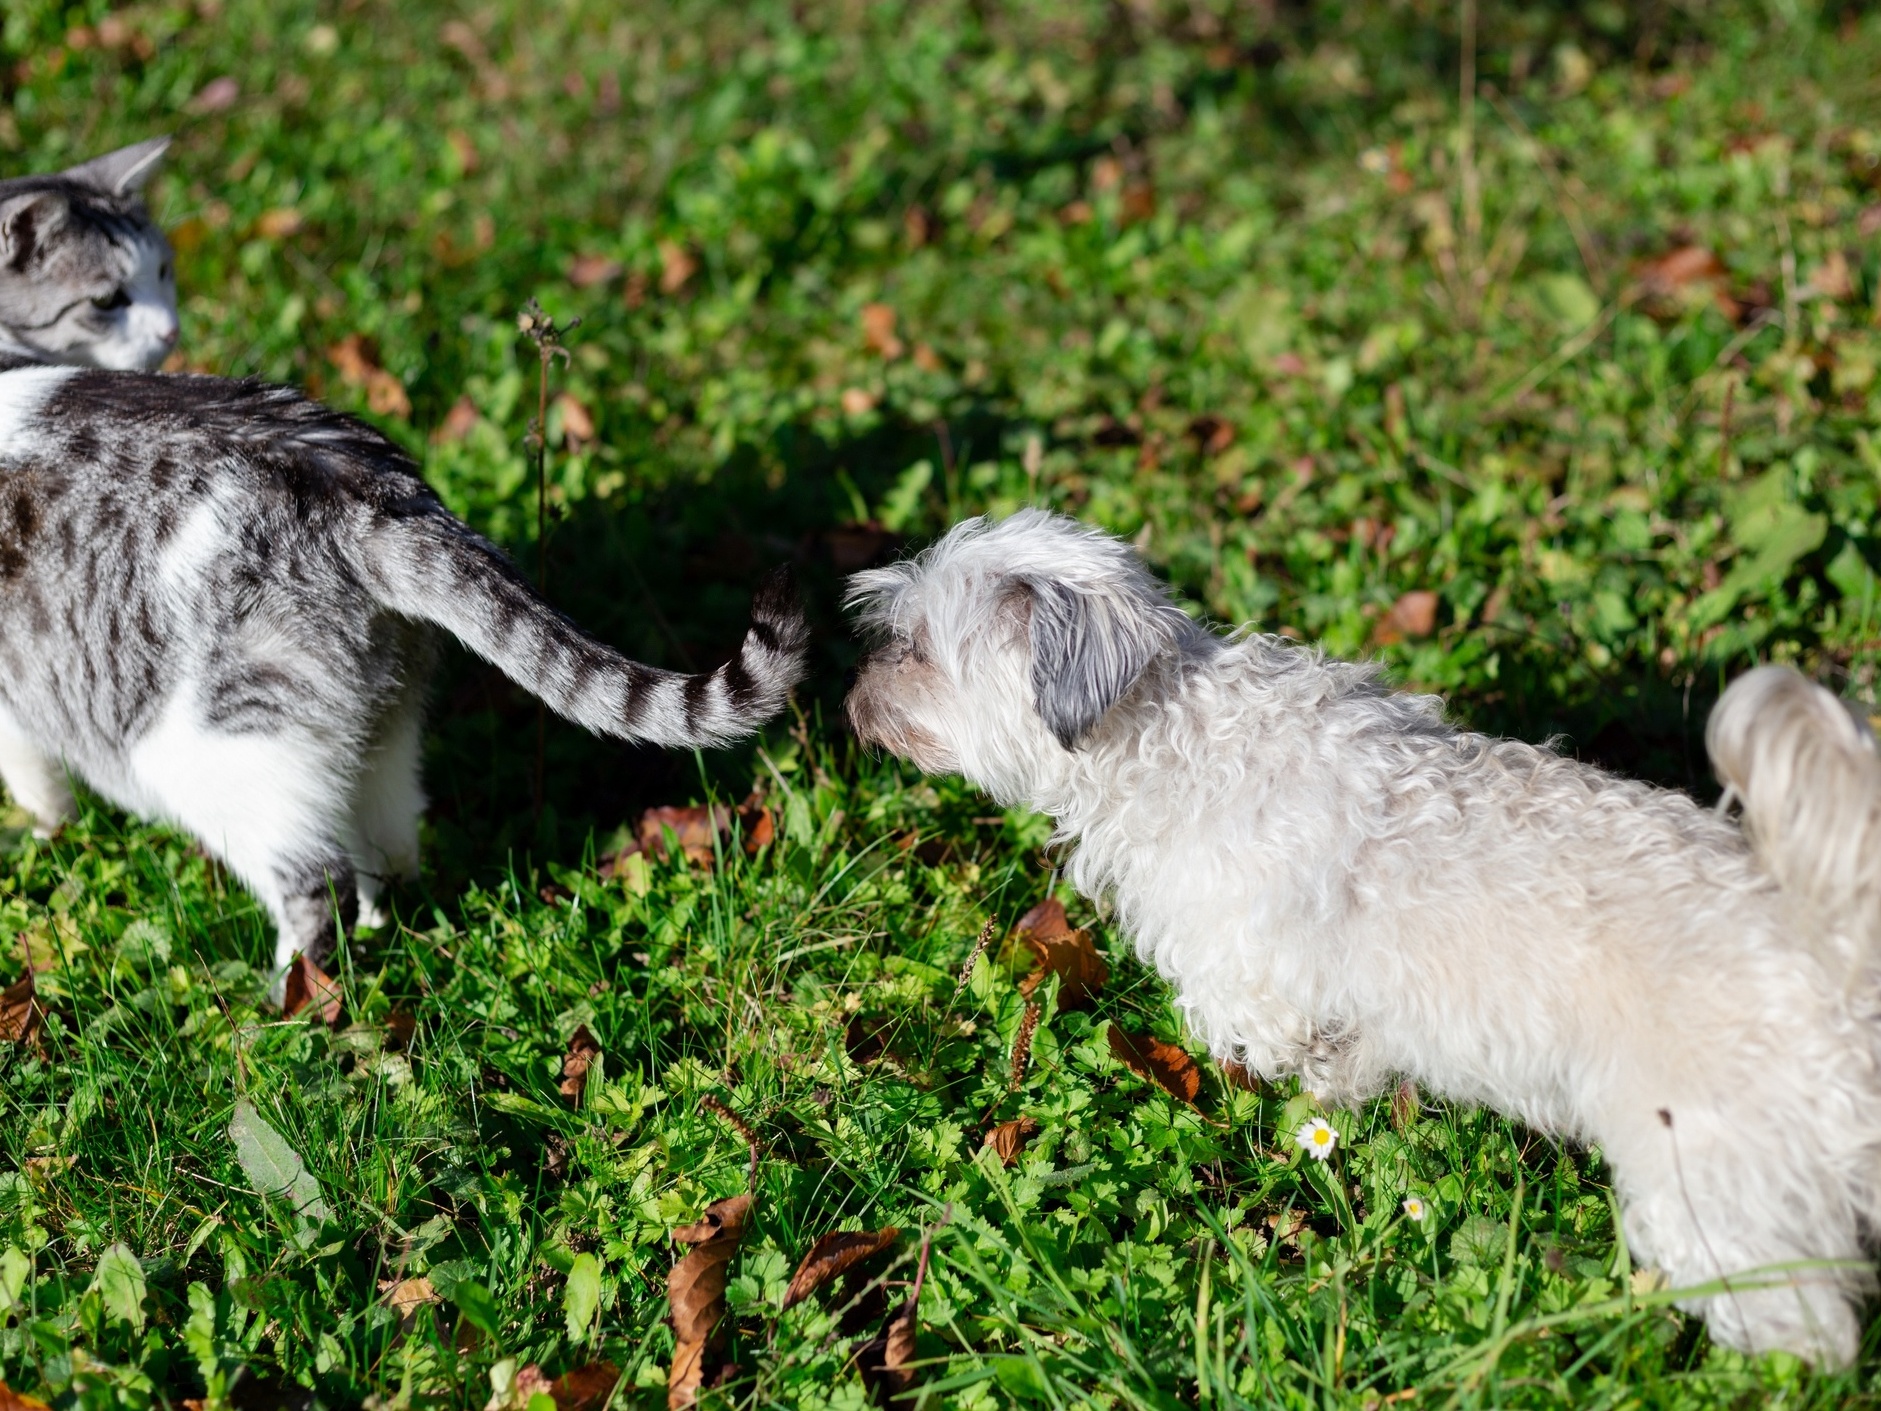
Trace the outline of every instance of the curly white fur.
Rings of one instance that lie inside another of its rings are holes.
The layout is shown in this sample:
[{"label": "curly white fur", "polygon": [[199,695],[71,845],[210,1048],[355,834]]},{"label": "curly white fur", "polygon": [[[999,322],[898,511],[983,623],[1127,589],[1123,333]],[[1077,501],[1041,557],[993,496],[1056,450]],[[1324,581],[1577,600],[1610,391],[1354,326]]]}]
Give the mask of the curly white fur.
[{"label": "curly white fur", "polygon": [[919,559],[855,577],[850,599],[882,644],[867,658],[848,706],[857,733],[935,772],[959,772],[1001,800],[1045,810],[1075,847],[1068,874],[1086,895],[1110,898],[1141,953],[1173,983],[1186,1020],[1213,1051],[1273,1076],[1294,1072],[1328,1101],[1372,1095],[1397,1073],[1457,1100],[1487,1104],[1542,1130],[1599,1145],[1614,1173],[1631,1248],[1682,1287],[1729,1286],[1688,1300],[1725,1344],[1846,1363],[1860,1340],[1852,1302],[1871,1285],[1863,1237],[1881,1221],[1881,1036],[1868,977],[1881,888],[1881,765],[1836,699],[1790,672],[1754,672],[1720,702],[1711,733],[1722,776],[1744,801],[1750,833],[1684,795],[1617,778],[1533,745],[1457,730],[1436,699],[1387,691],[1375,667],[1338,662],[1269,636],[1220,637],[1182,614],[1124,544],[1065,519],[1027,510],[1000,523],[964,522]]}]

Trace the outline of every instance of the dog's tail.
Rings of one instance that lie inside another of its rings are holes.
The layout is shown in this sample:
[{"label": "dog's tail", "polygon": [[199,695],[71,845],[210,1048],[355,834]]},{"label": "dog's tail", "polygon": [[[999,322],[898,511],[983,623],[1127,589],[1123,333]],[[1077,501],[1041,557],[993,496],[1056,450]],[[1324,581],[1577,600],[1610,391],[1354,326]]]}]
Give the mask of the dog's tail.
[{"label": "dog's tail", "polygon": [[1756,668],[1731,684],[1711,714],[1706,731],[1706,745],[1719,779],[1741,805],[1743,827],[1754,851],[1779,885],[1799,904],[1816,939],[1850,954],[1864,970],[1881,963],[1881,763],[1869,725],[1834,695],[1789,668]]},{"label": "dog's tail", "polygon": [[371,593],[394,612],[441,626],[563,717],[605,737],[681,747],[716,746],[750,733],[784,706],[788,691],[802,675],[808,628],[786,569],[775,573],[757,593],[744,641],[733,659],[709,674],[685,675],[643,666],[595,640],[542,600],[501,551],[428,499],[399,513],[379,514],[358,545],[358,567]]}]

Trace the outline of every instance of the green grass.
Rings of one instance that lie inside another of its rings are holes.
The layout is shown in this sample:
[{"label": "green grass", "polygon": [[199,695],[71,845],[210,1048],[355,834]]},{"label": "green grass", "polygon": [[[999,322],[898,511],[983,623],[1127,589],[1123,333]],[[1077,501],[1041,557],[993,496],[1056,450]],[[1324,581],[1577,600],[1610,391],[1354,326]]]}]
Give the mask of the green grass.
[{"label": "green grass", "polygon": [[[621,1367],[616,1406],[662,1403],[669,1232],[746,1184],[745,1143],[699,1100],[726,1101],[761,1138],[756,1210],[730,1282],[732,1405],[865,1403],[831,1308],[777,1309],[796,1258],[823,1231],[894,1224],[934,1239],[919,1332],[929,1406],[1353,1406],[1668,1406],[1872,1404],[1879,1358],[1837,1377],[1717,1351],[1627,1259],[1602,1161],[1473,1110],[1331,1113],[1345,1140],[1324,1168],[1293,1151],[1303,1100],[1204,1083],[1198,1108],[1161,1094],[1111,1058],[1107,1023],[1183,1041],[1164,987],[1099,926],[1113,978],[1092,1011],[1045,1010],[1022,1086],[1009,1093],[1019,958],[995,948],[956,1002],[956,975],[989,915],[1008,923],[1054,885],[1043,822],[858,755],[831,723],[850,647],[834,603],[840,570],[972,512],[1046,501],[1132,537],[1201,611],[1387,658],[1400,680],[1447,693],[1459,717],[1705,794],[1701,723],[1724,678],[1756,659],[1791,660],[1873,709],[1880,609],[1881,20],[1784,0],[1478,6],[1475,102],[1459,107],[1459,7],[1400,3],[665,4],[227,0],[121,8],[10,0],[0,67],[7,171],[47,167],[164,129],[180,137],[154,202],[179,247],[189,365],[292,380],[367,412],[328,350],[359,333],[391,376],[375,412],[459,512],[533,562],[535,513],[525,443],[535,364],[513,321],[527,297],[581,323],[550,419],[554,597],[611,641],[663,665],[707,664],[736,640],[749,590],[772,561],[800,563],[820,626],[816,679],[763,746],[700,760],[612,748],[552,727],[544,812],[531,815],[534,706],[485,671],[454,660],[434,710],[426,876],[344,960],[342,1027],[281,1019],[262,1002],[270,938],[251,902],[181,838],[92,807],[53,843],[0,834],[1,981],[39,956],[47,1042],[0,1053],[0,1376],[59,1405],[484,1405],[496,1363]],[[775,842],[711,868],[660,862],[631,889],[593,864],[641,808],[757,786],[778,819]],[[247,1102],[318,1184],[316,1219],[255,1191],[228,1129]],[[556,1088],[567,1038],[585,1023],[605,1052],[578,1110]],[[979,1149],[987,1124],[1028,1115],[1041,1133],[1010,1170]],[[1405,592],[1437,595],[1428,634],[1380,630]],[[381,1285],[422,1274],[444,1300],[400,1319]],[[1663,256],[1693,246],[1716,256],[1716,280],[1668,281]],[[599,1268],[599,1316],[570,1329],[567,1289]]]}]

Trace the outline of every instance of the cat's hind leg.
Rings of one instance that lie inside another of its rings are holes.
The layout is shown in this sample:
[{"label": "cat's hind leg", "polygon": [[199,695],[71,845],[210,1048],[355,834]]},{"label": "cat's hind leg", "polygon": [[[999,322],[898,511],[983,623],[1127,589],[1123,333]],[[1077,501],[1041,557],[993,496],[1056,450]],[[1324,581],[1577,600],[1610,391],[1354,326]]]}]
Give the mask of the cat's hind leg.
[{"label": "cat's hind leg", "polygon": [[384,925],[387,916],[377,902],[384,882],[416,877],[419,863],[419,828],[426,801],[421,783],[423,706],[417,690],[409,690],[382,722],[376,741],[367,751],[353,806],[352,855],[356,866],[360,925],[370,927]]},{"label": "cat's hind leg", "polygon": [[204,722],[187,695],[171,701],[151,730],[128,753],[135,786],[153,811],[185,828],[234,872],[270,913],[277,926],[276,968],[281,971],[298,951],[323,963],[357,919],[357,897],[353,859],[342,841],[349,833],[349,806],[358,764],[342,743],[292,721],[271,729],[223,730]]},{"label": "cat's hind leg", "polygon": [[58,761],[50,758],[32,741],[9,711],[0,705],[0,774],[15,802],[32,814],[35,821],[34,833],[43,838],[50,837],[73,813],[74,801],[64,768]]}]

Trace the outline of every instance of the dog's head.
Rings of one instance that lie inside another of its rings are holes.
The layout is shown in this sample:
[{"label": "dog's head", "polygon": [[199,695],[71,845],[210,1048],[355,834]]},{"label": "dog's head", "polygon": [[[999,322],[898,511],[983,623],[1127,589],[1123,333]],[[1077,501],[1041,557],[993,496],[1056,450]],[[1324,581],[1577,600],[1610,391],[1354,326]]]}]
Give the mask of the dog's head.
[{"label": "dog's head", "polygon": [[847,600],[876,644],[865,659],[845,709],[859,737],[909,759],[929,773],[958,772],[1002,797],[1025,797],[1041,778],[1096,735],[1107,715],[1128,696],[1157,657],[1200,635],[1126,543],[1062,517],[1027,509],[995,524],[979,518],[963,522],[918,558],[851,578]]}]

